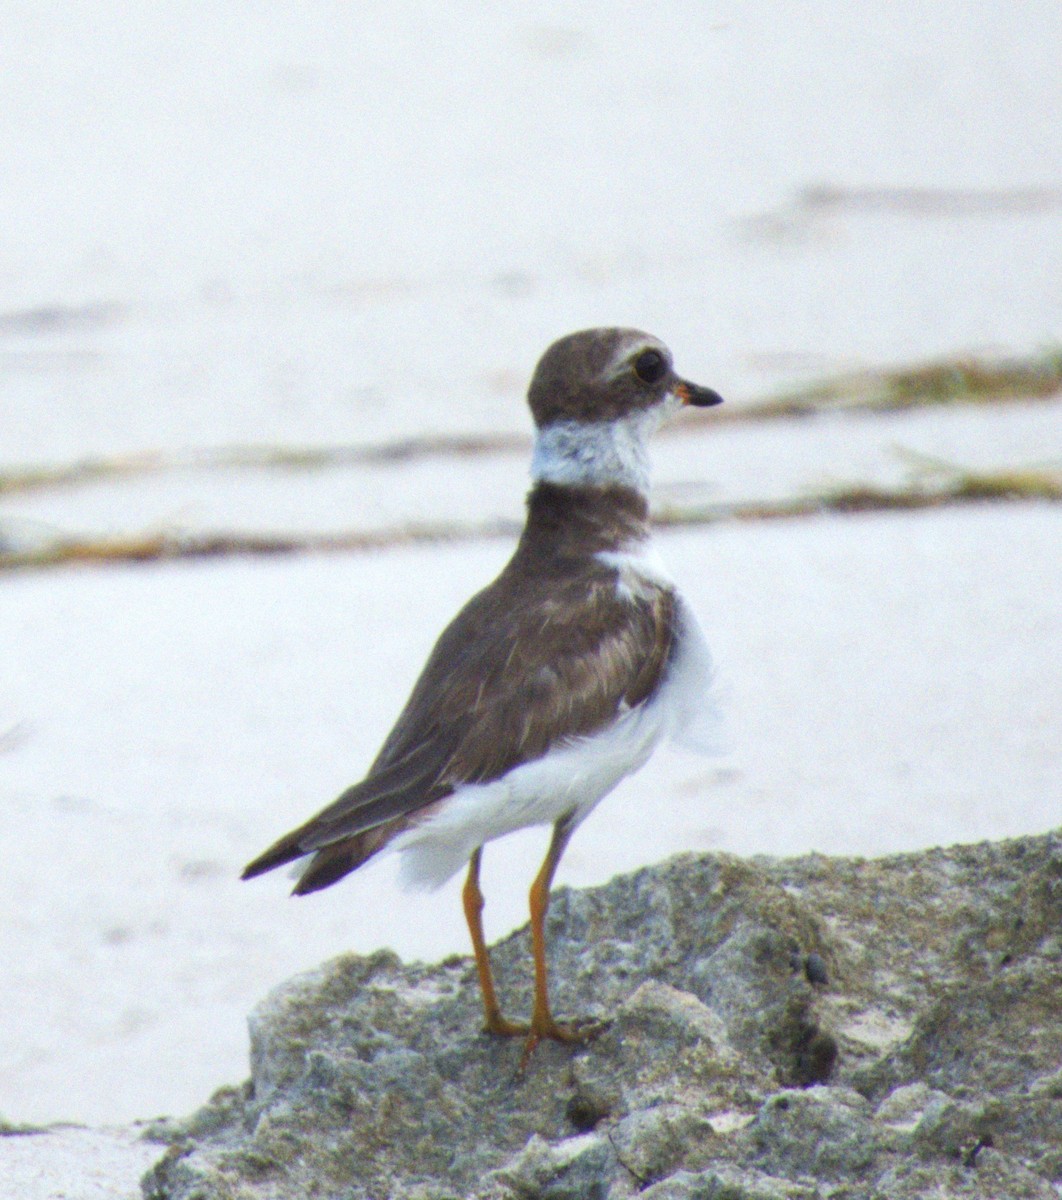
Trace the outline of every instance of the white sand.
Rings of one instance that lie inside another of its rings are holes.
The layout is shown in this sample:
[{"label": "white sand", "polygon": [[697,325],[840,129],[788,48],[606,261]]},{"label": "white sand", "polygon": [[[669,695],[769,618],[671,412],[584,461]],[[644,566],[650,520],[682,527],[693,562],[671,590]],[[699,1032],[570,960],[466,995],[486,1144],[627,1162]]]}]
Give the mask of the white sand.
[{"label": "white sand", "polygon": [[134,1200],[141,1195],[138,1179],[160,1155],[162,1149],[158,1144],[141,1141],[137,1128],[98,1128],[58,1127],[30,1135],[0,1137],[0,1195],[7,1200]]},{"label": "white sand", "polygon": [[[13,632],[19,651],[6,672],[22,739],[3,756],[6,842],[20,849],[2,875],[9,986],[24,1003],[6,1006],[0,1026],[3,1110],[21,1119],[147,1116],[188,1107],[245,1069],[245,1013],[269,986],[333,953],[390,944],[404,954],[430,957],[464,948],[465,934],[453,885],[435,899],[398,893],[388,860],[317,897],[289,902],[283,875],[246,885],[235,880],[242,863],[357,777],[387,731],[436,632],[472,588],[490,578],[509,548],[492,544],[323,558],[24,575],[7,580],[0,594],[0,625]],[[685,848],[719,847],[742,853],[878,852],[1041,830],[1057,822],[1062,773],[1057,714],[1062,710],[1062,512],[1033,506],[719,528],[665,535],[660,548],[701,616],[717,653],[734,754],[726,761],[663,754],[595,813],[564,859],[560,879],[585,884]],[[524,894],[542,838],[533,834],[488,850],[488,927],[500,933],[524,918]]]},{"label": "white sand", "polygon": [[[1062,329],[1062,206],[1039,188],[1062,187],[1061,14],[1054,3],[982,5],[974,23],[961,3],[820,4],[813,13],[762,5],[657,5],[652,12],[539,4],[513,12],[457,5],[425,18],[423,6],[213,9],[173,3],[23,11],[8,21],[0,54],[0,229],[0,462],[15,464],[161,447],[380,440],[435,431],[527,432],[521,393],[536,356],[552,337],[585,324],[635,323],[666,337],[687,374],[736,402],[831,370],[969,351],[1029,352]],[[439,627],[508,553],[501,542],[342,557],[53,572],[0,580],[0,801],[1,1112],[8,1120],[113,1123],[188,1109],[246,1072],[245,1013],[271,985],[335,952],[386,945],[423,957],[465,947],[454,889],[433,900],[396,894],[386,861],[317,898],[289,903],[284,878],[238,884],[241,863],[356,777],[378,746]],[[718,762],[664,755],[601,807],[569,849],[561,880],[589,883],[682,848],[868,853],[1043,830],[1061,819],[1062,559],[1058,510],[1028,506],[694,530],[662,538],[662,550],[700,612],[718,656],[734,754]],[[57,530],[378,528],[408,518],[518,516],[527,467],[518,454],[487,459],[301,475],[191,474],[0,499],[0,529],[21,539]],[[894,481],[905,468],[892,446],[989,469],[1058,458],[1062,423],[1059,404],[722,430],[659,441],[660,499],[788,496],[827,480]],[[79,1130],[0,1140],[0,1197],[131,1195],[147,1157],[130,1133]],[[488,928],[499,934],[523,919],[524,887],[543,839],[528,834],[487,854]],[[800,189],[823,184],[871,190],[845,205],[801,206]],[[902,188],[931,191],[913,206]]]},{"label": "white sand", "polygon": [[[0,191],[0,313],[62,304],[84,310],[81,322],[49,334],[3,329],[4,417],[0,462],[76,456],[93,451],[232,441],[363,440],[436,430],[525,428],[520,398],[528,370],[547,341],[576,327],[607,322],[651,325],[672,344],[686,370],[735,401],[800,374],[972,349],[1025,349],[1057,336],[1062,305],[1062,242],[1058,202],[1004,204],[999,193],[1060,184],[1062,98],[1056,65],[1062,14],[1052,1],[981,4],[975,23],[963,2],[853,4],[832,0],[800,13],[772,3],[660,4],[649,13],[602,2],[505,7],[390,5],[387,15],[345,5],[213,6],[174,0],[148,7],[117,3],[62,10],[28,6],[6,24],[0,90],[4,186]],[[860,189],[929,189],[939,201],[806,208],[796,203],[803,189],[823,185]]]}]

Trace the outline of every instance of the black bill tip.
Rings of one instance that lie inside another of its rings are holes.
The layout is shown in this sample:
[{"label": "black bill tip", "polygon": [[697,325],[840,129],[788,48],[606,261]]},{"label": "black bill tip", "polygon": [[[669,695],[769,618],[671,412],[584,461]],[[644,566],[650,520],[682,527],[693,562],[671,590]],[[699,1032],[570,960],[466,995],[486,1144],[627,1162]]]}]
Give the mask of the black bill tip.
[{"label": "black bill tip", "polygon": [[684,404],[699,407],[706,407],[718,405],[723,403],[723,399],[718,393],[711,389],[703,387],[681,380],[674,390]]}]

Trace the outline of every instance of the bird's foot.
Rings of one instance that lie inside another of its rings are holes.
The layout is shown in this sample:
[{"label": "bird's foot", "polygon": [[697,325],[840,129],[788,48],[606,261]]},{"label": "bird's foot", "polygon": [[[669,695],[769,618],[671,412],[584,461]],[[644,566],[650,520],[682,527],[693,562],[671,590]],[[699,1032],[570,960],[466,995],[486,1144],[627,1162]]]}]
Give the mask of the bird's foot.
[{"label": "bird's foot", "polygon": [[484,1031],[497,1037],[527,1037],[530,1032],[530,1026],[526,1023],[512,1022],[502,1016],[500,1010],[486,1012]]},{"label": "bird's foot", "polygon": [[524,1073],[534,1052],[542,1040],[546,1038],[568,1044],[582,1044],[592,1040],[601,1034],[607,1026],[607,1022],[589,1020],[567,1023],[557,1022],[548,1012],[544,1014],[533,1014],[517,1073]]},{"label": "bird's foot", "polygon": [[498,1037],[525,1037],[525,1043],[518,1068],[518,1073],[524,1073],[534,1052],[542,1041],[548,1039],[567,1044],[582,1044],[593,1040],[607,1028],[608,1022],[589,1019],[575,1022],[557,1022],[550,1013],[533,1015],[530,1023],[510,1021],[501,1014],[500,1010],[492,1010],[485,1013],[485,1032]]}]

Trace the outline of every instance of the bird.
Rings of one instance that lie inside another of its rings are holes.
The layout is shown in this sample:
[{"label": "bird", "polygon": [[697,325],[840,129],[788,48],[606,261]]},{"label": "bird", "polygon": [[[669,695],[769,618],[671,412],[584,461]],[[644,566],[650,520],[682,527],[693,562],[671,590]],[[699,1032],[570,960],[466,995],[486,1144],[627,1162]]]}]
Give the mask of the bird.
[{"label": "bird", "polygon": [[[525,524],[512,557],[496,579],[467,602],[437,640],[411,694],[366,775],[315,816],[278,840],[243,870],[244,879],[305,859],[293,893],[301,896],[332,885],[386,848],[399,854],[403,883],[434,889],[468,866],[461,897],[475,958],[487,1033],[525,1038],[521,1067],[544,1038],[572,1044],[586,1039],[592,1026],[556,1020],[549,1004],[545,926],[553,875],[574,831],[621,779],[639,769],[665,737],[708,750],[713,736],[712,659],[697,619],[654,550],[650,540],[648,436],[661,422],[687,408],[720,405],[721,395],[677,376],[666,345],[639,329],[597,328],[571,333],[549,345],[533,373],[527,397],[536,430]],[[548,850],[529,892],[534,995],[529,1023],[511,1021],[502,1014],[483,930],[480,868],[484,844],[527,826],[553,825]]]}]

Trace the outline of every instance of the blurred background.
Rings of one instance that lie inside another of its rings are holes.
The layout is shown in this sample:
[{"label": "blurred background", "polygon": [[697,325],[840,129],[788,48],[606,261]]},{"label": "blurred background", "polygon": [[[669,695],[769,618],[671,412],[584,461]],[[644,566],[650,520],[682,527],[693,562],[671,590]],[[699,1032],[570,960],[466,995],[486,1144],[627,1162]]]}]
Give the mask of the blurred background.
[{"label": "blurred background", "polygon": [[[246,1013],[272,986],[336,953],[387,946],[420,958],[466,950],[456,884],[431,897],[401,894],[388,859],[319,896],[291,902],[284,877],[239,884],[241,865],[363,773],[443,624],[505,562],[521,518],[531,429],[522,396],[538,355],[553,338],[591,324],[638,325],[666,340],[683,375],[721,391],[729,404],[656,442],[660,551],[699,613],[716,654],[729,753],[711,760],[664,752],[596,811],[566,854],[559,881],[587,885],[682,850],[869,855],[1046,830],[1062,820],[1062,520],[1062,357],[1062,11],[1053,1],[780,3],[291,4],[7,4],[0,50],[0,790],[0,1113],[9,1120],[110,1122],[186,1111],[246,1073]],[[489,933],[518,926],[545,837],[536,831],[490,847],[484,860]]]}]

